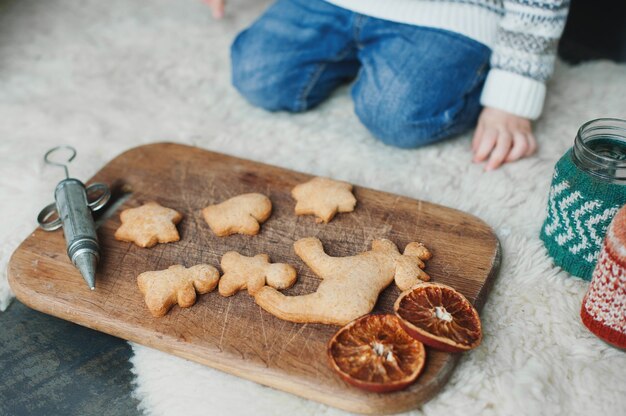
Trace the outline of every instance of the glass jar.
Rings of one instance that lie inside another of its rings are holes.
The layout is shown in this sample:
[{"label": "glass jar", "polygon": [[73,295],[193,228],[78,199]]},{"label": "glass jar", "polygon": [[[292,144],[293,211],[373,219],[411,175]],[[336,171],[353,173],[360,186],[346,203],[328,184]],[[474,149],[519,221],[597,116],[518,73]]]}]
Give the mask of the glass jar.
[{"label": "glass jar", "polygon": [[620,208],[626,204],[626,120],[604,118],[593,120],[586,123],[579,129],[572,148],[566,152],[556,165],[549,195],[546,219],[542,227],[540,237],[555,264],[575,276],[590,280],[601,248],[603,238],[610,222]]},{"label": "glass jar", "polygon": [[626,120],[604,118],[590,121],[581,126],[575,139],[572,155],[573,161],[578,168],[600,179],[611,183],[626,184]]}]

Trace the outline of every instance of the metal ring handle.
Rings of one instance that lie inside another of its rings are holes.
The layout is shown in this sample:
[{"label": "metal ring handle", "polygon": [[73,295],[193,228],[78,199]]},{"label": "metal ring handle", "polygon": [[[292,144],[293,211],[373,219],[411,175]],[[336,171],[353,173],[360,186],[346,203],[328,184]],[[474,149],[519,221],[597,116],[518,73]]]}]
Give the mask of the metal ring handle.
[{"label": "metal ring handle", "polygon": [[[58,214],[56,203],[51,203],[42,209],[38,215],[37,220],[41,228],[46,231],[54,231],[62,226],[62,221]],[[51,221],[48,221],[53,214],[57,214],[57,218]]]},{"label": "metal ring handle", "polygon": [[107,204],[110,198],[111,194],[109,187],[103,183],[95,183],[90,185],[86,188],[87,196],[90,192],[97,191],[101,191],[103,194],[93,201],[88,202],[88,205],[92,211],[97,211]]},{"label": "metal ring handle", "polygon": [[[66,178],[69,178],[69,174],[67,166],[67,163],[69,163],[75,158],[76,154],[76,150],[71,146],[65,145],[60,145],[62,146],[57,146],[49,150],[45,153],[44,158],[45,163],[56,166],[62,167],[64,170]],[[49,159],[50,155],[60,150],[69,150],[71,153],[67,159],[65,163],[55,162]]]}]

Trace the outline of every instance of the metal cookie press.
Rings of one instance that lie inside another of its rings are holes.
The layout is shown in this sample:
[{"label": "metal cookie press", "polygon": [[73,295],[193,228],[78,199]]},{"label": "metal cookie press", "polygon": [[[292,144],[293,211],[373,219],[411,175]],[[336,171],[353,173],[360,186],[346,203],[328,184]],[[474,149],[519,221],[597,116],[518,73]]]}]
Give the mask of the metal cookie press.
[{"label": "metal cookie press", "polygon": [[[96,267],[100,257],[100,248],[97,237],[96,228],[92,214],[105,206],[111,195],[109,187],[102,183],[94,183],[87,187],[77,179],[69,177],[67,165],[76,157],[76,150],[69,146],[58,146],[45,153],[44,160],[46,164],[63,167],[66,177],[56,186],[54,194],[56,200],[42,209],[37,218],[39,224],[44,231],[52,231],[63,227],[68,256],[72,262],[78,269],[91,290],[95,290],[95,275]],[[50,155],[60,151],[69,151],[70,155],[64,163],[55,162],[50,160]],[[95,200],[89,201],[89,194],[99,194]]]}]

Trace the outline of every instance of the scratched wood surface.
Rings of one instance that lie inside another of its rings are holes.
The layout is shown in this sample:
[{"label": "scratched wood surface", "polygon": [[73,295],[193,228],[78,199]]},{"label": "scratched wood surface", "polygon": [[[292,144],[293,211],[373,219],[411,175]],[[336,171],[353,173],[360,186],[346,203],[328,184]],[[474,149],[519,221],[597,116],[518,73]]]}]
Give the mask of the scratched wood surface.
[{"label": "scratched wood surface", "polygon": [[[136,284],[136,276],[143,271],[164,269],[174,264],[189,266],[204,262],[219,267],[220,256],[231,249],[246,255],[268,253],[273,261],[291,263],[298,270],[298,282],[285,293],[292,295],[314,292],[319,281],[294,253],[292,245],[299,238],[315,236],[321,239],[327,252],[334,256],[353,255],[369,249],[372,238],[389,238],[402,249],[410,241],[423,241],[435,254],[425,269],[435,281],[445,283],[458,289],[481,309],[500,264],[499,243],[491,229],[477,217],[445,207],[356,186],[354,192],[359,204],[353,213],[339,215],[327,225],[316,224],[312,217],[296,217],[290,191],[294,185],[310,179],[308,175],[182,145],[162,143],[135,148],[115,158],[88,182],[106,182],[117,192],[121,189],[131,190],[132,194],[119,209],[134,207],[153,200],[184,213],[184,220],[178,225],[181,241],[146,249],[114,240],[113,234],[120,224],[119,211],[105,221],[98,230],[103,253],[97,274],[97,289],[91,292],[67,258],[62,231],[46,233],[37,228],[13,254],[9,266],[9,282],[19,300],[37,310],[126,339],[162,350],[250,380],[349,411],[373,414],[398,412],[416,408],[434,395],[446,382],[459,357],[428,349],[425,370],[416,383],[404,391],[388,394],[365,393],[348,385],[335,376],[326,361],[325,344],[338,327],[322,325],[292,323],[280,320],[260,309],[246,291],[225,299],[215,291],[199,297],[196,305],[187,309],[175,307],[164,318],[153,318],[148,312]],[[245,192],[262,192],[273,201],[273,213],[258,236],[214,237],[199,211],[205,206]],[[375,311],[389,312],[400,290],[393,284],[380,295]]]}]

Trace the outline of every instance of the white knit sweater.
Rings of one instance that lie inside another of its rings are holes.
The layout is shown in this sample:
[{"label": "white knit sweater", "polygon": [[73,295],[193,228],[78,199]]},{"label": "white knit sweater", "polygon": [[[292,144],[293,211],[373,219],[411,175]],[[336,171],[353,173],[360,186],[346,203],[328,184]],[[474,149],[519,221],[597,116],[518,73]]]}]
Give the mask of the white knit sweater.
[{"label": "white knit sweater", "polygon": [[440,28],[462,34],[482,43],[492,49],[491,68],[486,80],[481,98],[482,105],[500,109],[532,120],[540,117],[546,92],[545,83],[553,72],[557,44],[564,27],[570,0],[326,0],[333,4],[366,15],[401,23]]}]

